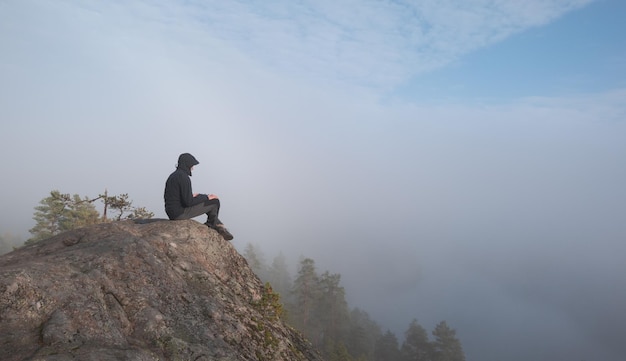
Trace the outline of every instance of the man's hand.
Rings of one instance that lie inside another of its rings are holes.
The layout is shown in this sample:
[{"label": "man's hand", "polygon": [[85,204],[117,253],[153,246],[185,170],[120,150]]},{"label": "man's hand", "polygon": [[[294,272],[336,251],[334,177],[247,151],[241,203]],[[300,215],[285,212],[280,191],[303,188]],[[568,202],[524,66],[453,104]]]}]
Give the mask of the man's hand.
[{"label": "man's hand", "polygon": [[209,194],[208,197],[209,200],[216,199],[218,199],[218,196],[214,194]]}]

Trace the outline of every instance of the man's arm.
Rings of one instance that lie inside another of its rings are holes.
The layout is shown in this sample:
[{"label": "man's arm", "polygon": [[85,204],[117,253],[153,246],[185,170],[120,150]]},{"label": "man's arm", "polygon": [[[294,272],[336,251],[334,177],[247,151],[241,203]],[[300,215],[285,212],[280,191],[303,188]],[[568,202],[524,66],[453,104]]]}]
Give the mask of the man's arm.
[{"label": "man's arm", "polygon": [[191,180],[187,177],[182,176],[179,183],[180,185],[180,193],[182,206],[186,208],[204,202],[206,198],[204,198],[200,195],[196,196],[196,194],[192,194]]},{"label": "man's arm", "polygon": [[198,193],[194,193],[193,196],[194,198],[200,196],[205,196],[210,200],[214,199],[218,199],[218,196],[214,194],[209,194],[207,195]]}]

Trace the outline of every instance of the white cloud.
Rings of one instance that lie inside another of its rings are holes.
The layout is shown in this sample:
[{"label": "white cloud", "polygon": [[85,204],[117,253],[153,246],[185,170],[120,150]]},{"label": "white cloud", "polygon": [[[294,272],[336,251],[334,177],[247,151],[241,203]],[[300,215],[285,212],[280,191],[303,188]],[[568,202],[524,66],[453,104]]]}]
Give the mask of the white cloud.
[{"label": "white cloud", "polygon": [[546,24],[565,13],[588,4],[593,0],[558,0],[500,1],[484,0],[462,1],[455,0],[431,1],[418,2],[400,1],[305,1],[301,2],[285,1],[264,2],[220,1],[205,2],[182,6],[175,3],[165,2],[151,14],[154,20],[167,23],[196,21],[211,35],[228,43],[261,63],[300,76],[320,77],[324,79],[341,79],[375,87],[393,86],[407,77],[444,66],[462,55],[532,27]]},{"label": "white cloud", "polygon": [[[322,83],[336,80],[377,88],[393,87],[411,76],[445,66],[467,53],[499,41],[532,27],[544,25],[565,13],[585,6],[593,0],[467,0],[383,1],[365,0],[336,1],[318,0],[295,1],[280,0],[267,2],[231,1],[212,1],[190,2],[166,1],[155,2],[133,1],[108,2],[94,1],[79,5],[91,19],[114,19],[112,25],[118,25],[122,31],[141,32],[141,27],[149,25],[161,32],[147,35],[165,40],[173,33],[187,32],[188,38],[177,38],[182,43],[198,43],[199,38],[209,47],[216,41],[226,44],[267,68],[293,76],[319,79]],[[77,7],[73,2],[53,7]]]}]

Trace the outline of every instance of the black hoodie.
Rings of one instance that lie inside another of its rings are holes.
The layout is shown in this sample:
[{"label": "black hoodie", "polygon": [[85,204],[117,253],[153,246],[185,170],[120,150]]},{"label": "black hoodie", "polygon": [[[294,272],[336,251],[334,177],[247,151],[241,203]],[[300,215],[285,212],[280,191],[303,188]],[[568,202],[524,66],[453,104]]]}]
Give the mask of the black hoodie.
[{"label": "black hoodie", "polygon": [[164,192],[165,210],[170,220],[175,219],[183,213],[185,208],[204,202],[207,198],[205,194],[204,196],[193,197],[191,182],[190,177],[192,175],[191,168],[199,163],[194,156],[188,153],[184,153],[179,156],[177,168],[167,179]]}]

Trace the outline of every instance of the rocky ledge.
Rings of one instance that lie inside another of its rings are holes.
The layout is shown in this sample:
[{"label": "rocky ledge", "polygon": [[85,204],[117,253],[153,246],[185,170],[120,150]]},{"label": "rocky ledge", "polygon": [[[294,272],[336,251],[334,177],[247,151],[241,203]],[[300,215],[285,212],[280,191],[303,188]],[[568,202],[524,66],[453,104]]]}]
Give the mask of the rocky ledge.
[{"label": "rocky ledge", "polygon": [[232,245],[212,230],[194,220],[178,221],[157,220],[143,223],[128,221],[105,223],[68,232],[0,256],[0,359],[13,361],[118,360],[229,360],[321,360],[320,356],[300,334],[283,323],[279,318],[280,307],[271,291],[265,287]]}]

